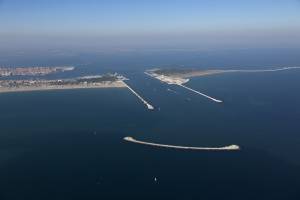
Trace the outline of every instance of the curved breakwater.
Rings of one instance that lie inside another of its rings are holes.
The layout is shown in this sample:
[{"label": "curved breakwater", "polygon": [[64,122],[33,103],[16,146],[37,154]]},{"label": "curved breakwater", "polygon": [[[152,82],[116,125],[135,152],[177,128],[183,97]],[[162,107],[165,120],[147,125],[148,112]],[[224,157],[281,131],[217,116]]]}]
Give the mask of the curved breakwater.
[{"label": "curved breakwater", "polygon": [[237,145],[232,145],[221,147],[197,147],[183,146],[171,145],[154,143],[137,140],[131,137],[125,137],[124,140],[130,142],[138,144],[146,145],[151,146],[164,148],[168,148],[186,150],[192,150],[209,151],[235,151],[240,150],[240,147]]}]

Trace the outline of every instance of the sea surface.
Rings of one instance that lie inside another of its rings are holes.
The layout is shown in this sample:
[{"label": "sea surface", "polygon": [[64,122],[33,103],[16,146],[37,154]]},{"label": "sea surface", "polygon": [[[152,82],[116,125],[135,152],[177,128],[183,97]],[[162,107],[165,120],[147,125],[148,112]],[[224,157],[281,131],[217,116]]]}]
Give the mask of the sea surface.
[{"label": "sea surface", "polygon": [[[155,111],[149,111],[127,88],[105,89],[87,89],[56,91],[43,91],[0,94],[0,200],[23,199],[37,200],[70,199],[265,199],[300,199],[300,70],[263,73],[231,73],[192,78],[187,86],[222,100],[224,104],[218,104],[178,86],[166,85],[145,75],[142,70],[148,67],[144,64],[142,68],[115,68],[117,72],[122,73],[130,79],[127,83],[155,107]],[[242,148],[240,152],[217,152],[191,151],[157,148],[127,142],[122,139],[127,135],[143,141],[175,145],[209,147],[237,144]],[[79,70],[65,76],[69,77],[85,74],[109,72],[97,64],[91,64],[87,67],[79,66]]]}]

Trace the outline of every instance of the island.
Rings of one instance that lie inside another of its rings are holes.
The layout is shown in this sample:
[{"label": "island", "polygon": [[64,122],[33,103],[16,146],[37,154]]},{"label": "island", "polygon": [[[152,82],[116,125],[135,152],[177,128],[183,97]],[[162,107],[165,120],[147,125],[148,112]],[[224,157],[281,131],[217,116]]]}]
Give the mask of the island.
[{"label": "island", "polygon": [[126,80],[126,78],[122,76],[115,73],[116,74],[107,74],[103,75],[87,76],[67,79],[47,80],[32,79],[28,80],[0,80],[0,93],[13,92],[27,91],[48,90],[59,90],[70,89],[93,88],[115,88],[126,87],[126,84],[124,84],[124,80]]},{"label": "island", "polygon": [[0,77],[19,76],[44,76],[46,75],[60,72],[71,71],[75,69],[75,67],[71,66],[55,66],[51,67],[9,67],[0,67]]}]

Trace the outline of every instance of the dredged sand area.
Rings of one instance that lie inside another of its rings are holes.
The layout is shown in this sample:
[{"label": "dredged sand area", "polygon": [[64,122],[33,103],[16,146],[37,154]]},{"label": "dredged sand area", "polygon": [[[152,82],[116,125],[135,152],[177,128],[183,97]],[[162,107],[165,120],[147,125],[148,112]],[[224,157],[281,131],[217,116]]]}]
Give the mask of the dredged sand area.
[{"label": "dredged sand area", "polygon": [[124,140],[130,142],[138,144],[146,145],[155,147],[168,148],[186,150],[192,150],[209,151],[235,151],[240,150],[240,147],[237,145],[232,145],[221,147],[197,147],[183,146],[171,145],[154,143],[137,140],[131,137],[125,137]]}]

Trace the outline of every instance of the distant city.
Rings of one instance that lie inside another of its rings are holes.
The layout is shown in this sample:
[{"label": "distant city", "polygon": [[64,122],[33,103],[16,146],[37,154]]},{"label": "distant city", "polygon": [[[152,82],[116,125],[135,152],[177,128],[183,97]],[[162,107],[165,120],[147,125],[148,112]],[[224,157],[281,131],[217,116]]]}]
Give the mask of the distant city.
[{"label": "distant city", "polygon": [[123,81],[126,78],[116,73],[112,74],[97,75],[80,77],[64,79],[44,80],[35,78],[36,77],[42,76],[53,73],[68,71],[74,70],[74,67],[31,67],[29,68],[17,68],[9,70],[5,68],[1,70],[3,76],[34,76],[29,79],[5,80],[0,80],[0,93],[9,92],[31,91],[40,90],[49,90],[68,89],[91,88],[116,87],[125,87]]},{"label": "distant city", "polygon": [[17,68],[11,67],[0,67],[0,77],[17,76],[30,76],[39,75],[41,76],[59,72],[70,71],[74,70],[75,67],[71,66],[56,66],[54,67],[15,67]]}]

